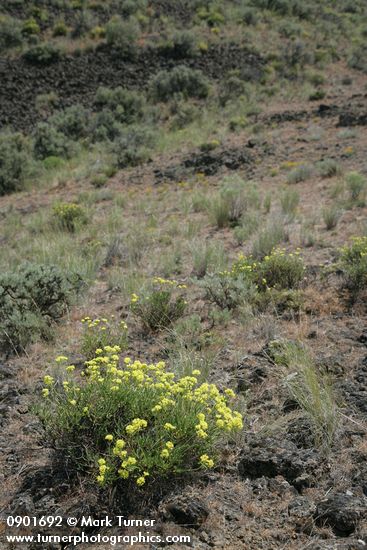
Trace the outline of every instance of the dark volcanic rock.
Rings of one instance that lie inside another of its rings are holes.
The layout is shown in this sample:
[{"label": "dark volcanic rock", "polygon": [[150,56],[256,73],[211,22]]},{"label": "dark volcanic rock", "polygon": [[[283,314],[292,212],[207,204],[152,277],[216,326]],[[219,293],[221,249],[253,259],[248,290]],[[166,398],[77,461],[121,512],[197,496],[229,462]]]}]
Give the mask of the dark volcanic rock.
[{"label": "dark volcanic rock", "polygon": [[241,476],[251,478],[257,478],[263,476],[272,478],[276,476],[281,475],[291,484],[299,490],[305,487],[313,485],[314,481],[314,475],[320,468],[320,457],[316,451],[311,449],[310,450],[298,449],[296,445],[290,441],[284,440],[279,442],[272,438],[268,438],[260,441],[254,441],[246,448],[242,452],[241,458],[238,467]]},{"label": "dark volcanic rock", "polygon": [[178,524],[197,528],[204,523],[209,515],[209,509],[202,501],[195,497],[191,497],[187,495],[181,495],[174,498],[164,504],[163,515],[166,519],[171,520]]},{"label": "dark volcanic rock", "polygon": [[[141,49],[137,58],[129,60],[123,59],[104,45],[94,51],[72,56],[68,55],[48,67],[32,66],[23,59],[10,59],[0,58],[0,128],[8,125],[21,130],[30,130],[41,117],[36,107],[36,97],[41,94],[55,92],[59,99],[60,108],[64,108],[76,103],[89,107],[93,105],[95,93],[100,86],[116,87],[121,86],[131,89],[146,89],[150,79],[160,71],[172,69],[177,63],[174,59],[166,59],[154,48]],[[263,73],[263,61],[258,55],[235,44],[225,44],[210,48],[205,54],[189,59],[182,59],[181,63],[204,72],[210,78],[216,80],[231,70],[237,69],[244,79],[259,79]]]},{"label": "dark volcanic rock", "polygon": [[344,494],[334,494],[319,502],[316,509],[315,518],[318,525],[327,525],[331,527],[336,535],[346,537],[354,532],[358,523],[364,516],[365,519],[367,512],[367,504],[366,499],[362,499]]},{"label": "dark volcanic rock", "polygon": [[243,166],[252,166],[254,162],[254,156],[243,148],[231,148],[229,149],[219,149],[215,151],[207,152],[202,152],[193,154],[187,158],[180,164],[161,170],[157,169],[154,173],[157,180],[167,180],[178,181],[194,173],[202,173],[208,176],[215,175],[220,169],[225,168],[229,170],[236,170]]},{"label": "dark volcanic rock", "polygon": [[295,525],[297,531],[311,533],[314,526],[313,516],[316,510],[316,505],[306,497],[298,497],[289,503],[288,509],[288,513]]},{"label": "dark volcanic rock", "polygon": [[323,541],[319,541],[315,542],[310,545],[307,545],[308,550],[366,550],[366,545],[363,540],[355,539],[345,539],[347,540]]}]

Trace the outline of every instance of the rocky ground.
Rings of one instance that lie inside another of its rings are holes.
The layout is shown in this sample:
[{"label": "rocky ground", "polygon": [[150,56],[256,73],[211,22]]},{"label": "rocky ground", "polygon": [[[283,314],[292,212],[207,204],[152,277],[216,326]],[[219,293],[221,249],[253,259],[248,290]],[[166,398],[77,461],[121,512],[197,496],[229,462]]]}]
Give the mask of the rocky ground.
[{"label": "rocky ground", "polygon": [[[213,471],[186,484],[160,488],[160,493],[139,503],[98,490],[82,476],[71,472],[48,442],[43,427],[33,410],[42,388],[42,377],[58,352],[68,349],[73,363],[80,368],[85,359],[79,352],[80,320],[84,315],[125,315],[124,304],[109,282],[108,266],[103,265],[83,302],[73,307],[57,329],[56,343],[36,343],[23,356],[3,357],[0,367],[0,515],[78,517],[123,514],[153,519],[157,522],[150,532],[164,536],[182,534],[191,536],[191,544],[171,544],[171,548],[235,550],[364,550],[367,546],[367,322],[366,293],[352,306],[341,289],[338,274],[325,275],[325,269],[333,263],[336,251],[354,235],[365,234],[367,207],[362,205],[344,210],[335,228],[326,232],[321,210],[330,205],[341,176],[322,177],[314,173],[310,179],[295,184],[301,200],[296,217],[287,222],[287,250],[301,246],[306,266],[303,309],[296,313],[259,314],[250,324],[233,318],[220,329],[221,344],[209,379],[236,389],[246,402],[245,431],[222,450],[223,462]],[[337,161],[344,173],[354,170],[367,175],[367,76],[347,68],[342,60],[327,69],[326,98],[318,101],[270,99],[259,114],[251,115],[252,128],[226,135],[216,148],[206,152],[188,145],[180,151],[159,153],[140,166],[121,171],[108,180],[106,191],[129,200],[137,210],[125,211],[132,227],[149,218],[150,212],[138,211],[141,197],[151,197],[154,206],[166,199],[165,211],[159,213],[162,226],[174,217],[179,225],[175,240],[193,221],[199,224],[202,239],[223,244],[231,259],[250,246],[236,243],[230,229],[216,230],[198,213],[182,214],[177,203],[185,180],[202,178],[209,189],[218,190],[222,178],[231,173],[256,182],[262,193],[267,193],[276,201],[285,180],[284,163],[307,163],[314,165],[325,158]],[[34,102],[36,95],[57,90],[61,108],[77,102],[90,107],[97,88],[102,85],[144,89],[150,77],[159,70],[174,66],[175,60],[162,58],[154,49],[145,49],[133,62],[121,61],[102,46],[95,51],[66,57],[61,61],[43,68],[31,66],[23,59],[0,59],[0,125],[10,124],[16,129],[31,130],[40,117]],[[270,341],[306,341],[316,361],[332,378],[339,406],[337,441],[328,452],[316,447],[309,421],[297,404],[289,400],[268,347]],[[1,246],[9,247],[14,236],[5,231],[10,212],[26,220],[49,209],[56,201],[77,201],[81,193],[91,191],[90,181],[58,181],[46,190],[41,187],[0,198]],[[221,78],[223,70],[238,69],[243,77],[256,81],[264,74],[262,57],[232,44],[213,46],[206,53],[184,63],[201,70],[213,80]],[[153,360],[162,357],[162,337],[147,337],[132,320],[128,354]],[[10,530],[0,521],[0,549],[68,550],[71,546],[56,543],[23,545],[5,542]],[[190,303],[190,313],[195,313],[210,327],[208,307],[201,292],[195,288]],[[95,203],[95,223],[103,224],[114,204],[107,194]],[[87,528],[88,534],[122,534],[119,528]],[[303,233],[305,220],[311,222],[316,242],[307,243]],[[136,544],[136,550],[161,548],[165,545]],[[183,21],[188,16],[184,2],[181,11],[172,13]],[[170,10],[170,2],[160,1],[155,4],[165,13]],[[193,272],[187,265],[182,278],[189,280]],[[92,550],[97,545],[79,544],[80,550]],[[7,12],[19,17],[15,3]],[[137,529],[127,527],[123,534],[135,534]],[[54,534],[48,528],[39,528],[39,533]],[[105,550],[111,546],[99,543],[98,548]],[[66,526],[59,534],[71,534]],[[136,222],[136,211],[142,216]]]},{"label": "rocky ground", "polygon": [[[271,362],[264,347],[267,339],[265,322],[259,318],[259,324],[244,335],[235,327],[229,327],[227,337],[234,348],[241,337],[241,349],[247,351],[238,363],[230,363],[231,350],[222,350],[213,378],[224,378],[249,395],[245,434],[237,452],[238,444],[227,449],[227,462],[219,469],[192,485],[164,496],[158,507],[147,504],[148,516],[157,519],[157,533],[188,533],[193,537],[191,547],[199,549],[265,549],[360,550],[366,547],[367,532],[366,513],[367,482],[366,471],[367,357],[366,312],[363,302],[348,310],[337,295],[338,291],[333,282],[327,284],[318,277],[318,265],[328,258],[330,247],[343,244],[365,218],[366,209],[346,212],[336,232],[324,234],[323,246],[304,250],[308,267],[307,308],[299,319],[279,318],[270,330],[276,338],[303,335],[311,345],[319,362],[326,367],[335,378],[342,405],[342,420],[337,444],[328,456],[321,455],[314,447],[307,424],[292,406],[287,408]],[[168,180],[171,186],[190,170],[205,172],[214,186],[219,175],[234,170],[250,175],[272,190],[277,186],[277,176],[269,179],[268,168],[287,159],[319,160],[326,156],[341,161],[343,166],[366,171],[365,94],[349,88],[324,105],[288,107],[286,111],[271,111],[261,116],[266,129],[261,140],[238,137],[214,153],[193,153],[166,158],[115,177],[111,184],[112,189],[127,190],[139,178],[142,191],[148,180],[158,186]],[[53,452],[44,445],[43,429],[30,408],[42,367],[48,359],[42,346],[34,346],[26,357],[12,360],[1,366],[1,451],[2,513],[21,515],[74,515],[91,514],[99,518],[109,511],[102,495],[98,495],[82,479],[70,478],[64,468],[54,462]],[[40,208],[56,197],[74,192],[71,186],[40,197],[36,192],[2,199],[2,208],[11,203],[15,209]],[[302,195],[302,212],[313,212],[315,195],[326,195],[328,181],[320,179],[299,184]],[[361,130],[354,144],[355,155],[348,157],[338,136],[339,129],[348,122],[348,126],[359,125]],[[95,312],[103,308],[114,309],[115,302],[102,286],[91,302]],[[312,126],[323,132],[323,139],[315,143],[307,139]],[[150,349],[149,342],[142,343],[138,337],[132,347],[145,353]],[[62,330],[66,332],[80,312],[75,311]],[[290,242],[297,242],[297,224],[291,227]],[[3,543],[3,548],[17,548]],[[62,548],[50,544],[47,548]]]}]

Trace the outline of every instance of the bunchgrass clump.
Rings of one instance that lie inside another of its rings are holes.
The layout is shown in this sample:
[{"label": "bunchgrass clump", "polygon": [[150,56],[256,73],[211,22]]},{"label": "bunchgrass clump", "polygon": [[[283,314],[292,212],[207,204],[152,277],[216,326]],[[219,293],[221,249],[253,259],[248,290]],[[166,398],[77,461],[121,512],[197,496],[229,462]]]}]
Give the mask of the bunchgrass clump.
[{"label": "bunchgrass clump", "polygon": [[260,260],[271,253],[274,248],[284,241],[288,240],[288,236],[283,220],[278,219],[271,222],[263,229],[258,233],[253,243],[252,248],[252,254],[256,259]]},{"label": "bunchgrass clump", "polygon": [[325,224],[325,226],[328,231],[334,229],[337,225],[341,215],[341,212],[337,205],[332,205],[324,208],[322,212],[323,220]]},{"label": "bunchgrass clump", "polygon": [[182,317],[185,311],[187,303],[184,297],[184,291],[187,285],[179,284],[177,281],[156,277],[147,287],[143,288],[139,294],[133,293],[131,297],[131,310],[141,321],[145,329],[153,331],[161,330],[170,326],[173,322]]},{"label": "bunchgrass clump", "polygon": [[282,212],[284,214],[291,220],[294,219],[300,200],[300,196],[296,189],[285,189],[282,193],[280,197]]},{"label": "bunchgrass clump", "polygon": [[48,375],[44,377],[43,402],[39,407],[39,413],[53,441],[63,449],[63,456],[78,470],[89,474],[96,483],[103,487],[112,486],[118,487],[127,494],[145,485],[149,491],[149,485],[183,477],[196,471],[213,468],[219,458],[220,447],[229,436],[243,427],[242,415],[231,407],[236,396],[230,388],[221,392],[214,384],[198,383],[199,371],[194,370],[191,376],[179,378],[172,372],[168,372],[164,362],[150,364],[125,358],[121,361],[118,346],[105,346],[94,358],[87,362],[84,371],[79,375],[74,365],[68,365],[67,358],[58,357],[59,365],[64,365],[63,372],[55,378]]},{"label": "bunchgrass clump", "polygon": [[311,177],[312,173],[312,169],[311,166],[304,164],[305,165],[300,165],[291,170],[287,176],[287,183],[292,184],[294,184],[302,182],[307,180]]},{"label": "bunchgrass clump", "polygon": [[128,338],[128,332],[126,322],[116,319],[113,314],[110,318],[98,318],[92,319],[88,316],[82,319],[83,326],[83,330],[81,350],[84,355],[90,360],[96,354],[96,350],[100,350],[109,345],[118,345],[122,351],[127,348]]},{"label": "bunchgrass clump", "polygon": [[347,189],[349,194],[349,198],[352,205],[356,204],[359,206],[363,206],[365,203],[365,198],[367,186],[367,179],[364,175],[354,171],[347,173],[345,179]]},{"label": "bunchgrass clump", "polygon": [[209,203],[208,208],[209,216],[212,222],[219,229],[226,227],[235,227],[239,225],[244,214],[249,207],[260,208],[260,200],[257,191],[255,187],[238,178],[229,178],[228,180],[224,180],[222,188],[216,194]]},{"label": "bunchgrass clump", "polygon": [[337,431],[340,421],[339,410],[331,381],[327,374],[316,367],[308,350],[298,342],[279,341],[269,344],[270,353],[275,363],[284,368],[282,375],[284,384],[291,398],[297,402],[300,408],[310,422],[313,430],[315,445],[327,454],[335,441]]}]

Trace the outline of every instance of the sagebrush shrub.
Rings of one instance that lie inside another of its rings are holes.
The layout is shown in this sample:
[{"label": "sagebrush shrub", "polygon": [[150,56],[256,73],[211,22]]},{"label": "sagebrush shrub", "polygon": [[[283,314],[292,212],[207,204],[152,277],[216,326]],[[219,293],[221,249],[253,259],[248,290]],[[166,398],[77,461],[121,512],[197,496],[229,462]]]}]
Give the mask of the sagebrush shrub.
[{"label": "sagebrush shrub", "polygon": [[205,289],[206,293],[206,298],[208,301],[213,303],[223,310],[233,310],[239,306],[254,302],[257,291],[255,285],[248,279],[240,277],[234,277],[226,272],[220,272],[222,273],[206,275],[202,281],[198,282],[199,286]]},{"label": "sagebrush shrub", "polygon": [[135,55],[137,50],[137,42],[140,30],[138,22],[134,17],[124,20],[118,15],[114,15],[109,21],[106,26],[106,41],[118,54],[124,57],[131,57]]},{"label": "sagebrush shrub", "polygon": [[50,336],[50,325],[61,317],[72,300],[76,292],[80,289],[82,282],[80,277],[71,277],[67,276],[55,266],[27,263],[20,266],[15,272],[3,273],[0,277],[0,348],[10,351],[17,351],[22,349],[29,343],[40,337]]},{"label": "sagebrush shrub", "polygon": [[136,316],[139,317],[142,323],[145,328],[153,331],[160,330],[169,326],[184,314],[186,307],[186,302],[184,298],[183,292],[186,287],[176,281],[159,278],[155,278],[149,286],[141,291],[139,295],[133,294],[131,300],[131,309]]},{"label": "sagebrush shrub", "polygon": [[185,97],[194,97],[202,99],[208,96],[210,87],[207,79],[202,72],[183,65],[180,65],[169,71],[162,70],[153,78],[150,84],[151,94],[156,101],[167,101],[173,98],[175,94],[181,94]]},{"label": "sagebrush shrub", "polygon": [[58,358],[59,362],[64,362],[65,370],[60,375],[64,380],[63,385],[49,375],[45,376],[44,401],[39,408],[39,413],[53,441],[62,446],[64,459],[72,461],[74,468],[88,472],[100,486],[117,486],[129,493],[138,487],[174,478],[182,477],[195,471],[214,467],[220,446],[232,432],[243,428],[242,414],[232,409],[235,393],[228,389],[222,392],[213,384],[198,384],[199,371],[194,371],[191,376],[176,379],[175,373],[167,372],[164,362],[149,364],[127,358],[120,360],[118,346],[107,346],[91,360],[87,362],[81,378],[73,365],[68,365],[65,357]]},{"label": "sagebrush shrub", "polygon": [[176,30],[171,36],[160,45],[160,49],[163,55],[171,57],[175,59],[179,59],[192,57],[196,55],[198,50],[197,43],[197,39],[195,35],[192,31],[188,30]]},{"label": "sagebrush shrub", "polygon": [[72,149],[71,144],[67,137],[54,126],[52,124],[45,122],[40,122],[36,127],[33,135],[34,141],[34,154],[36,158],[42,160],[50,156],[67,158],[71,155]]},{"label": "sagebrush shrub", "polygon": [[126,129],[121,130],[120,134],[114,143],[112,149],[116,157],[116,163],[119,168],[124,168],[128,166],[136,166],[145,161],[149,155],[149,147],[153,146],[154,134],[149,129],[142,127],[136,127],[132,126]]},{"label": "sagebrush shrub", "polygon": [[1,15],[0,18],[0,52],[13,47],[20,46],[23,41],[21,30],[21,25],[19,21],[9,16]]},{"label": "sagebrush shrub", "polygon": [[299,183],[305,181],[310,178],[312,174],[312,170],[310,166],[308,165],[300,165],[295,168],[288,174],[287,178],[287,182],[290,184],[294,184]]},{"label": "sagebrush shrub", "polygon": [[39,44],[31,47],[25,51],[23,55],[24,59],[30,63],[37,65],[45,65],[45,66],[58,61],[62,57],[63,53],[61,49],[57,45],[47,42],[43,42]]},{"label": "sagebrush shrub", "polygon": [[138,92],[128,90],[122,87],[118,87],[114,89],[104,87],[100,87],[97,91],[94,101],[96,108],[99,110],[107,109],[114,113],[114,117],[121,123],[130,124],[138,121],[144,116],[145,103],[145,99],[143,95]]},{"label": "sagebrush shrub", "polygon": [[96,350],[104,349],[108,345],[118,346],[121,350],[126,349],[127,345],[128,332],[126,322],[117,320],[112,314],[111,318],[98,318],[92,319],[88,316],[82,319],[83,327],[82,343],[81,350],[89,360],[96,355]]},{"label": "sagebrush shrub", "polygon": [[21,190],[24,185],[30,162],[30,150],[29,145],[25,137],[19,133],[14,133],[6,132],[0,134],[0,196],[16,191]]},{"label": "sagebrush shrub", "polygon": [[53,126],[60,132],[69,138],[74,140],[78,140],[88,135],[90,114],[87,109],[81,105],[77,104],[60,111],[58,111],[49,119],[49,123]]}]

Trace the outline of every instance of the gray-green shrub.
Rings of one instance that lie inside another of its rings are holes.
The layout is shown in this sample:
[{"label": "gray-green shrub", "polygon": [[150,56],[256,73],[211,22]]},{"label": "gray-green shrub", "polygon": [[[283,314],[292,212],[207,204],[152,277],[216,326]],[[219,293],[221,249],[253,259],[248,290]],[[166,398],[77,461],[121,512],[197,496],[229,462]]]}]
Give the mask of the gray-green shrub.
[{"label": "gray-green shrub", "polygon": [[168,101],[177,94],[181,94],[185,97],[207,98],[210,87],[207,79],[202,72],[183,65],[180,65],[169,71],[165,70],[160,71],[152,80],[150,84],[151,95],[155,101]]},{"label": "gray-green shrub", "polygon": [[29,145],[25,137],[19,133],[15,133],[5,132],[0,135],[0,196],[16,191],[21,190],[25,182],[30,160]]}]

